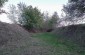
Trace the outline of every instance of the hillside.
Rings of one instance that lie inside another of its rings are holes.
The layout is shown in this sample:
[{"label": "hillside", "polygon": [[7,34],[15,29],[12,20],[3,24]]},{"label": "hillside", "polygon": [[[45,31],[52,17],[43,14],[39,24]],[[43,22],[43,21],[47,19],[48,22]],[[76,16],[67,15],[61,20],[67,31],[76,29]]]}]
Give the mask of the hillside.
[{"label": "hillside", "polygon": [[80,45],[81,50],[79,50],[80,52],[85,51],[85,24],[80,24],[78,25],[72,25],[58,28],[54,31],[52,32],[55,34],[59,36],[59,38],[64,39],[62,40],[70,41],[78,45],[79,47]]},{"label": "hillside", "polygon": [[[0,46],[5,44],[10,41],[10,42],[13,41],[18,41],[24,37],[25,36],[29,36],[28,32],[23,29],[23,28],[18,26],[18,25],[13,24],[9,24],[0,22],[0,44],[1,42]],[[23,31],[24,31],[24,32],[23,33]]]},{"label": "hillside", "polygon": [[[42,34],[44,33],[39,34],[38,32],[38,34],[34,33],[36,34],[30,33],[32,34],[29,33],[21,27],[17,25],[13,24],[9,24],[0,22],[0,55],[63,55],[61,54],[66,55],[72,55],[70,54],[75,55],[79,55],[77,54],[79,53],[68,50],[69,48],[65,45],[61,43],[55,42],[59,40],[55,39],[55,35],[53,35],[49,33]],[[45,41],[46,40],[48,41]],[[66,48],[63,48],[64,47]]]},{"label": "hillside", "polygon": [[78,52],[73,49],[72,45],[74,44],[73,42],[71,46],[69,46],[67,45],[71,42],[63,42],[63,40],[58,38],[60,36],[56,35],[55,35],[51,33],[45,33],[47,32],[43,33],[30,33],[18,25],[14,24],[9,24],[0,22],[0,55],[85,55],[83,54]]}]

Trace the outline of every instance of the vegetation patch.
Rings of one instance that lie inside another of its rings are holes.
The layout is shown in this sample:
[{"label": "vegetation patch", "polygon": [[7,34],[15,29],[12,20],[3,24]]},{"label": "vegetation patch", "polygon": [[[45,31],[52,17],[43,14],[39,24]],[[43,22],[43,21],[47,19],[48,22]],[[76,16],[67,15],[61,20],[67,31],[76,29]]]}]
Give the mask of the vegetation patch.
[{"label": "vegetation patch", "polygon": [[67,40],[65,40],[58,37],[60,36],[57,36],[51,33],[37,33],[32,36],[36,38],[37,38],[45,42],[47,43],[45,44],[49,44],[48,45],[56,47],[56,49],[59,48],[59,49],[63,49],[64,51],[68,51],[72,53],[75,53],[73,52],[80,54],[80,55],[84,55],[85,53],[84,51],[81,51],[80,47],[76,44],[71,41]]}]

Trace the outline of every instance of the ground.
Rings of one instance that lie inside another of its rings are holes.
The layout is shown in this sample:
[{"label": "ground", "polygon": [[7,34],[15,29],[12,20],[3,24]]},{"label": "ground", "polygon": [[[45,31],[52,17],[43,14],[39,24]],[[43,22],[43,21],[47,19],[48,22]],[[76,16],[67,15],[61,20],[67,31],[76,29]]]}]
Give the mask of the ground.
[{"label": "ground", "polygon": [[6,44],[0,47],[0,55],[82,55],[80,54],[75,51],[73,51],[72,47],[67,45],[63,42],[61,42],[63,41],[58,39],[55,37],[56,36],[50,33],[30,33],[31,35],[31,37],[25,37],[25,36],[21,39],[19,41],[15,41],[11,42],[10,41]]}]

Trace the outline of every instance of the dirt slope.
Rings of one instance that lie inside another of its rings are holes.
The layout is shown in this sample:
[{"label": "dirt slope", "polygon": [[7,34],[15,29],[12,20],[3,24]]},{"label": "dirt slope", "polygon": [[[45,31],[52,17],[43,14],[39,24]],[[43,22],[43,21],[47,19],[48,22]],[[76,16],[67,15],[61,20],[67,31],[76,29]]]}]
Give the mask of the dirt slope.
[{"label": "dirt slope", "polygon": [[18,25],[13,24],[9,24],[0,22],[0,44],[1,42],[0,46],[7,43],[9,41],[16,41],[23,38],[23,37],[27,35],[28,36],[30,35],[26,33],[29,33],[23,29],[23,28],[18,26]]}]

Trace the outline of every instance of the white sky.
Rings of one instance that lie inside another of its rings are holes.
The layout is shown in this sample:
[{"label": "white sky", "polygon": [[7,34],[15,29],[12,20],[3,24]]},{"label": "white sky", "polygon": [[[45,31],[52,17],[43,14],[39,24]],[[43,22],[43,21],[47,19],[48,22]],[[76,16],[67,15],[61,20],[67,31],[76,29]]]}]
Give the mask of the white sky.
[{"label": "white sky", "polygon": [[[23,2],[28,5],[32,5],[34,7],[39,7],[37,8],[41,10],[41,12],[43,12],[48,11],[49,13],[50,14],[51,14],[56,11],[58,12],[58,15],[61,15],[62,12],[61,11],[62,7],[63,9],[63,4],[65,4],[69,1],[67,0],[9,0],[5,5],[3,8],[4,10],[8,11],[8,8],[9,4],[13,4],[16,5],[21,2]],[[9,23],[10,22],[6,15],[5,14],[1,14],[3,15],[0,15],[0,19],[2,22],[6,22]]]}]

